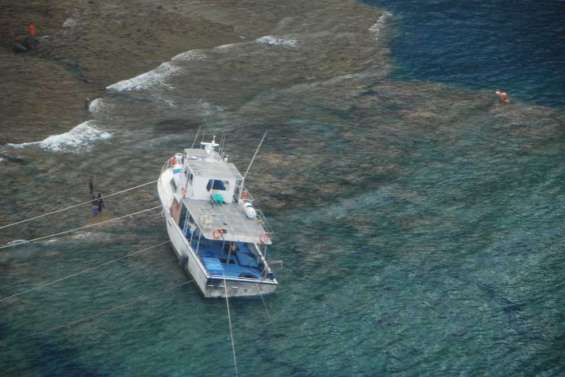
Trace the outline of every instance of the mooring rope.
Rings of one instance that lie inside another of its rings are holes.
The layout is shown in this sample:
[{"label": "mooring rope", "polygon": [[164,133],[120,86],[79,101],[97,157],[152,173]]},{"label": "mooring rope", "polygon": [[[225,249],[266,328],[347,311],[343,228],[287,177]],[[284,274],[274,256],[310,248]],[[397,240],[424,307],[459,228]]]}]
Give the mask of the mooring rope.
[{"label": "mooring rope", "polygon": [[[228,320],[229,328],[230,339],[231,343],[233,360],[235,375],[237,377],[239,376],[237,360],[235,344],[233,332],[233,329],[231,317],[229,302],[229,296],[227,286],[227,281],[225,273],[224,276],[224,287],[226,304]],[[227,257],[228,264],[231,257],[231,247],[228,252],[228,259]],[[225,240],[222,233],[222,240],[225,245]]]},{"label": "mooring rope", "polygon": [[232,323],[230,310],[228,294],[227,285],[226,279],[224,277],[224,282],[225,294],[226,304],[228,319],[230,338],[231,343],[233,360],[235,372],[235,376],[238,377],[239,374],[236,353],[235,342],[234,340]]},{"label": "mooring rope", "polygon": [[259,295],[262,301],[265,312],[269,323],[272,323],[272,318],[269,310],[265,301],[263,292],[262,292],[260,287],[258,283],[257,286],[259,292]]},{"label": "mooring rope", "polygon": [[33,287],[29,288],[8,296],[0,298],[0,304],[10,299],[41,289],[80,275],[97,269],[104,266],[129,257],[146,252],[169,243],[171,241],[166,241],[161,243],[148,247],[135,251],[114,259],[92,266],[71,274],[67,275],[63,277],[48,281],[43,282]]},{"label": "mooring rope", "polygon": [[[63,208],[25,219],[12,223],[0,226],[0,230],[7,228],[24,223],[39,219],[44,217],[62,212],[75,208],[89,204],[92,202],[92,199],[87,201],[76,204]],[[148,182],[132,187],[121,190],[101,197],[101,199],[105,199],[127,192],[149,185],[157,182],[157,179],[152,181]]]},{"label": "mooring rope", "polygon": [[94,227],[125,218],[145,213],[156,209],[161,208],[161,205],[142,210],[131,213],[118,217],[113,218],[95,223],[86,225],[68,230],[44,236],[39,237],[29,240],[22,240],[22,242],[12,243],[0,246],[0,250],[27,244],[51,238],[75,232],[81,230]]}]

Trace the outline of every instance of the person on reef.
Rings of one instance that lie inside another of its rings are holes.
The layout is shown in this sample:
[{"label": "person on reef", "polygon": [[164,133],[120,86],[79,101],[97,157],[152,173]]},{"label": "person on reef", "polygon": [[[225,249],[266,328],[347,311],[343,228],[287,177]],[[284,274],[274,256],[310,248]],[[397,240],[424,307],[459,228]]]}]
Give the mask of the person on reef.
[{"label": "person on reef", "polygon": [[34,23],[32,22],[30,22],[27,27],[28,36],[32,37],[36,37],[37,35],[37,29]]},{"label": "person on reef", "polygon": [[495,94],[497,95],[501,104],[508,104],[509,102],[509,98],[507,92],[502,90],[496,90]]},{"label": "person on reef", "polygon": [[89,191],[91,199],[91,206],[92,216],[95,217],[100,214],[101,214],[104,208],[105,208],[105,204],[101,193],[100,193],[96,196],[94,191],[94,187],[93,176],[89,177]]},{"label": "person on reef", "polygon": [[98,212],[99,207],[97,198],[94,196],[92,196],[91,205],[91,209],[92,217],[96,217],[98,215],[99,211]]},{"label": "person on reef", "polygon": [[91,175],[89,178],[89,190],[90,196],[93,200],[94,198],[94,189],[93,178]]},{"label": "person on reef", "polygon": [[37,37],[37,29],[34,23],[30,22],[27,26],[27,34],[24,36],[20,35],[16,37],[14,43],[13,48],[15,53],[27,52],[31,50],[37,49],[39,46],[39,40],[35,37]]},{"label": "person on reef", "polygon": [[97,200],[97,206],[98,214],[102,213],[102,212],[105,207],[104,201],[101,193],[98,193]]}]

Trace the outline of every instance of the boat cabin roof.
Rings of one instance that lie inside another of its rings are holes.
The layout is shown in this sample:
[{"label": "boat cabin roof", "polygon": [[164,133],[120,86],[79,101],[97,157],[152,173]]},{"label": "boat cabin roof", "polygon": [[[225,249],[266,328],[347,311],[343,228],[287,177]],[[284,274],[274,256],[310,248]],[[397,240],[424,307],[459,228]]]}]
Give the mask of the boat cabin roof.
[{"label": "boat cabin roof", "polygon": [[184,149],[187,156],[187,165],[195,176],[211,177],[221,179],[241,179],[241,174],[233,163],[229,163],[223,160],[217,152],[213,151],[209,154],[203,149]]},{"label": "boat cabin roof", "polygon": [[187,164],[188,164],[189,168],[195,176],[211,177],[219,179],[234,179],[241,178],[241,175],[237,169],[234,164],[221,161],[217,161],[199,160],[193,159],[195,160],[189,160]]},{"label": "boat cabin roof", "polygon": [[265,236],[267,233],[259,218],[251,219],[247,217],[242,207],[237,203],[218,204],[211,201],[196,200],[185,198],[183,202],[198,227],[206,239],[221,239],[227,241],[232,241],[271,244],[270,238]]}]

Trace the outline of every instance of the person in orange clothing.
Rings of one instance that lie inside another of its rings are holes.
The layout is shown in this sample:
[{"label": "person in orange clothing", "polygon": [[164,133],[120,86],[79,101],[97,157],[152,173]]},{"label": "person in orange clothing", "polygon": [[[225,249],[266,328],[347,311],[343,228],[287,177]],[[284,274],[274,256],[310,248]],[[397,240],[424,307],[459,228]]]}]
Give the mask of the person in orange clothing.
[{"label": "person in orange clothing", "polygon": [[26,52],[35,49],[39,47],[39,40],[36,38],[37,34],[37,29],[34,23],[30,22],[27,26],[27,35],[25,36],[21,35],[16,37],[15,39],[13,48],[16,53]]},{"label": "person in orange clothing", "polygon": [[32,22],[30,22],[27,27],[27,31],[29,36],[34,37],[38,36],[37,35],[37,29],[34,23]]}]

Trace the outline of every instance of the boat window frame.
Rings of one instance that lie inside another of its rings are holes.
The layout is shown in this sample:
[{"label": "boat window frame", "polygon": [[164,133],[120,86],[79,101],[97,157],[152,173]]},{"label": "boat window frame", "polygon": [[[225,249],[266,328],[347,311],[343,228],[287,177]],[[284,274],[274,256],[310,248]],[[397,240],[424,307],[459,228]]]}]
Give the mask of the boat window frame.
[{"label": "boat window frame", "polygon": [[[212,178],[213,179],[209,179],[207,184],[206,185],[206,189],[208,192],[215,191],[229,191],[229,180],[216,179]],[[224,187],[222,188],[218,188],[214,186],[216,186],[216,182],[218,182]]]}]

